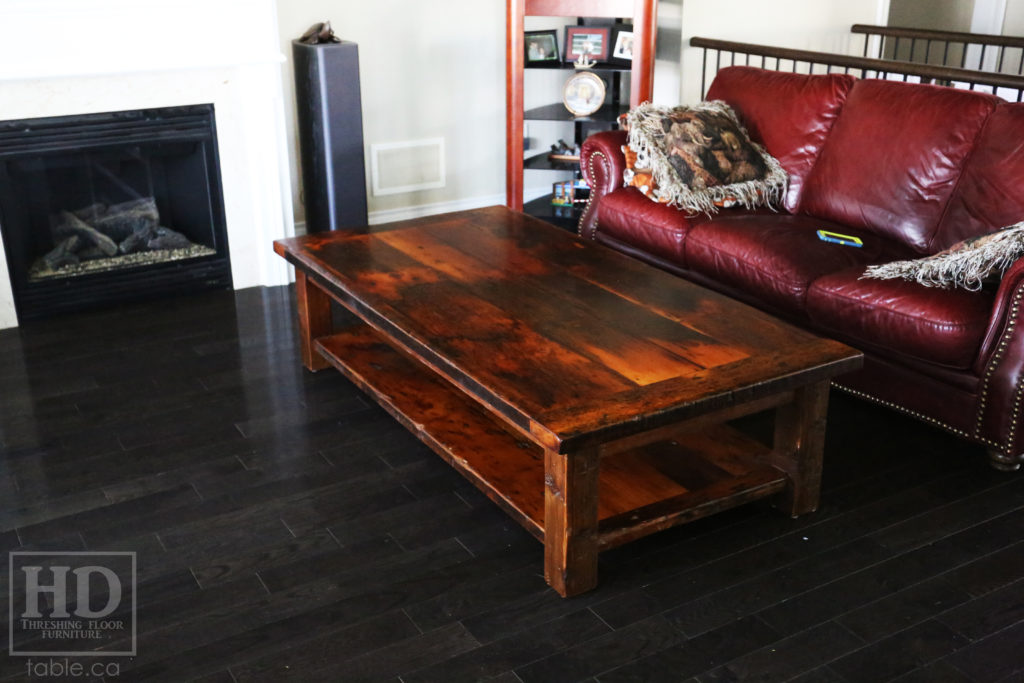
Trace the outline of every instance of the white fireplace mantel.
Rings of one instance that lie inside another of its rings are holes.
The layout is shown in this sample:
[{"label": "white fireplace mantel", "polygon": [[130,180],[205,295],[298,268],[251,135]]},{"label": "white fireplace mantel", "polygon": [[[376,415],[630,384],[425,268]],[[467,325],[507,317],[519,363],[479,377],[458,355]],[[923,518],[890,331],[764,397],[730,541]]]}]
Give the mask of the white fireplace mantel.
[{"label": "white fireplace mantel", "polygon": [[279,63],[283,60],[279,49],[275,0],[4,0],[0,9],[0,80],[79,76],[114,75],[127,73]]},{"label": "white fireplace mantel", "polygon": [[[288,170],[281,77],[283,58],[278,41],[276,1],[272,0],[7,0],[0,6],[0,120],[6,120],[204,103],[214,103],[234,287],[286,284],[289,274],[283,262],[272,253],[271,241],[294,234]],[[0,328],[17,325],[5,256],[0,243]]]}]

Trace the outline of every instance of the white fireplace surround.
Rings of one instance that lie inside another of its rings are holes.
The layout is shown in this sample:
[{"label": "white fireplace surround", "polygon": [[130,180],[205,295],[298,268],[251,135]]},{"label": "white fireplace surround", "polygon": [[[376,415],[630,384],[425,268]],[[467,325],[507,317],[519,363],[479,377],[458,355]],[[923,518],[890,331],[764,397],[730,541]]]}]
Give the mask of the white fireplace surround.
[{"label": "white fireplace surround", "polygon": [[[272,253],[271,241],[294,234],[281,83],[283,56],[280,51],[275,0],[4,0],[0,9],[0,120],[6,120],[205,103],[214,104],[234,288],[288,283],[289,273],[283,261]],[[0,242],[0,329],[17,325],[6,259]]]}]

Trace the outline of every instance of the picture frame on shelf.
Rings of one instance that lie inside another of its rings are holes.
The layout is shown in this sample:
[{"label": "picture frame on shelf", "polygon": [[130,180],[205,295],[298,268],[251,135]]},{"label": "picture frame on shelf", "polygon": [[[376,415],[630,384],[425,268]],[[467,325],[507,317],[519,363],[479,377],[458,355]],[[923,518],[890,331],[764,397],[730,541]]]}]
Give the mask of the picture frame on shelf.
[{"label": "picture frame on shelf", "polygon": [[566,26],[565,32],[564,61],[574,62],[586,53],[591,60],[599,62],[608,60],[611,29],[607,27],[597,26]]},{"label": "picture frame on shelf", "polygon": [[557,29],[550,30],[524,31],[525,58],[526,64],[531,65],[556,62],[560,62],[560,55],[557,42]]},{"label": "picture frame on shelf", "polygon": [[574,181],[553,182],[551,203],[553,206],[572,207],[574,198]]},{"label": "picture frame on shelf", "polygon": [[604,103],[607,91],[605,81],[591,71],[577,71],[568,78],[563,87],[563,103],[567,110],[577,117],[584,117],[595,113]]},{"label": "picture frame on shelf", "polygon": [[634,41],[634,37],[632,25],[625,25],[615,28],[611,43],[612,44],[611,61],[622,64],[631,64],[633,59]]}]

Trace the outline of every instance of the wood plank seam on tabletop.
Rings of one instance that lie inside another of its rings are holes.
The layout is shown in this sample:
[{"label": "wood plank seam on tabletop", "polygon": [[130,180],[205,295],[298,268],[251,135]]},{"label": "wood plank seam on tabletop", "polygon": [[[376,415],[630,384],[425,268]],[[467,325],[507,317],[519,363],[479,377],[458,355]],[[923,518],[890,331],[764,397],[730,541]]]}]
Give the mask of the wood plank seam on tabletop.
[{"label": "wood plank seam on tabletop", "polygon": [[[489,245],[483,240],[450,240],[453,230],[426,229],[393,233],[383,239],[414,259],[421,252],[425,237],[446,247],[445,251],[439,254],[432,249],[430,261],[420,261],[431,266],[436,258],[442,261],[436,266],[463,282],[486,277],[488,268],[501,279],[504,286],[510,279],[509,275],[487,260]],[[607,336],[628,337],[631,332],[608,325],[609,311],[599,312],[585,305],[579,296],[578,286],[573,285],[575,297],[567,295],[564,289],[565,282],[548,286],[536,261],[524,262],[524,249],[502,255],[508,260],[501,266],[512,271],[510,284],[531,290],[527,305],[558,307],[563,314],[582,325],[586,324],[591,332],[598,332],[605,337],[601,342],[607,342]],[[633,383],[644,385],[666,378],[689,374],[703,366],[678,354],[668,343],[661,345],[661,360],[681,367],[658,368],[654,379],[644,378],[624,365],[628,358],[617,358],[594,347],[586,350],[593,360],[604,363]],[[648,346],[655,345],[657,332],[652,332],[649,337],[637,340]],[[687,329],[690,334],[708,342],[712,340]],[[558,330],[545,330],[547,335]],[[535,318],[537,312],[529,312]],[[562,341],[556,337],[553,342]]]}]

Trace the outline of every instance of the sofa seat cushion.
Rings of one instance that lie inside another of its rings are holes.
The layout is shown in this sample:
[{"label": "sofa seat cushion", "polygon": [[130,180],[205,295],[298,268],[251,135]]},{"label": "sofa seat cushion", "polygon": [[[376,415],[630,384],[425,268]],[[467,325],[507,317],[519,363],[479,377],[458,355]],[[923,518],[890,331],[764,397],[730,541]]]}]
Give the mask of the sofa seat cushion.
[{"label": "sofa seat cushion", "polygon": [[811,286],[807,296],[807,312],[812,322],[823,328],[834,331],[850,343],[862,342],[871,349],[886,349],[921,360],[959,369],[970,367],[976,356],[987,327],[993,304],[993,294],[986,290],[975,292],[957,289],[937,289],[902,280],[861,280],[863,268],[855,267],[818,278]]},{"label": "sofa seat cushion", "polygon": [[687,234],[693,225],[707,220],[703,214],[689,216],[680,210],[650,200],[636,188],[630,187],[614,191],[602,197],[598,209],[598,232],[626,244],[630,245],[674,263],[683,264],[683,244]]},{"label": "sofa seat cushion", "polygon": [[[760,214],[740,216],[720,216],[692,227],[686,239],[685,256],[687,268],[733,288],[743,290],[784,311],[802,313],[808,288],[812,282],[824,275],[858,265],[862,272],[866,264],[889,260],[896,254],[908,255],[907,250],[876,236],[822,220],[799,215]],[[861,237],[864,243],[862,249],[821,241],[815,232],[820,229]]]}]

